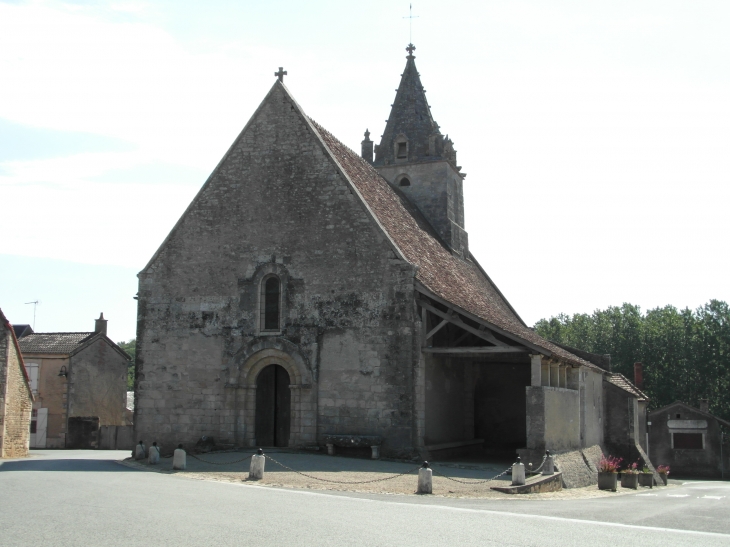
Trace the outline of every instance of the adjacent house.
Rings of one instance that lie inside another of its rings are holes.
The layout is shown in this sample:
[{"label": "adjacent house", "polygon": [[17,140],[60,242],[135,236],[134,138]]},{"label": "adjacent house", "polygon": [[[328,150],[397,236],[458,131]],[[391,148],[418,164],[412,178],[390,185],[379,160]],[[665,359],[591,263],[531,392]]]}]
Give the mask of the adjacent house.
[{"label": "adjacent house", "polygon": [[32,391],[35,397],[30,428],[30,448],[93,448],[98,446],[100,426],[123,426],[127,423],[126,414],[127,395],[126,391],[127,369],[130,358],[122,349],[107,336],[107,322],[101,313],[93,332],[30,333],[19,339]]},{"label": "adjacent house", "polygon": [[0,457],[5,458],[25,457],[28,453],[30,438],[31,411],[33,402],[33,397],[17,338],[11,325],[0,309]]},{"label": "adjacent house", "polygon": [[699,409],[678,401],[649,413],[649,448],[651,458],[655,465],[670,465],[671,474],[690,477],[730,478],[730,423],[709,413],[708,400],[701,400]]}]

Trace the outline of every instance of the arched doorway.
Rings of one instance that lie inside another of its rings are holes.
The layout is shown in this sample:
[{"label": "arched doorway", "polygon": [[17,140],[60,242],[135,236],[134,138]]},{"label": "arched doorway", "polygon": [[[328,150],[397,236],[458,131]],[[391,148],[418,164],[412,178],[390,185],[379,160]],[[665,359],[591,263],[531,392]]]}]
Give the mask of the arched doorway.
[{"label": "arched doorway", "polygon": [[256,385],[255,430],[256,442],[257,446],[276,447],[285,447],[289,446],[291,406],[290,377],[285,368],[279,365],[271,364],[262,369],[257,378]]}]

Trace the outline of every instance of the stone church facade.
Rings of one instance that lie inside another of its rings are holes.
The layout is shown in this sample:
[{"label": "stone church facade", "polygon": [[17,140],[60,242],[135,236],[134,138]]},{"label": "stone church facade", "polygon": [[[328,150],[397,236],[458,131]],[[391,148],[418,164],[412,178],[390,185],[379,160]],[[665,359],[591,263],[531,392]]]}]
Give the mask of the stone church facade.
[{"label": "stone church facade", "polygon": [[139,277],[135,425],[136,437],[166,445],[193,444],[203,435],[238,446],[322,446],[327,434],[380,435],[384,456],[435,456],[477,445],[493,451],[572,450],[604,443],[604,379],[609,373],[589,355],[578,356],[537,336],[520,318],[469,251],[464,221],[464,178],[452,142],[433,121],[410,45],[406,65],[381,142],[375,147],[367,131],[358,155],[306,115],[279,77],[255,113]]}]

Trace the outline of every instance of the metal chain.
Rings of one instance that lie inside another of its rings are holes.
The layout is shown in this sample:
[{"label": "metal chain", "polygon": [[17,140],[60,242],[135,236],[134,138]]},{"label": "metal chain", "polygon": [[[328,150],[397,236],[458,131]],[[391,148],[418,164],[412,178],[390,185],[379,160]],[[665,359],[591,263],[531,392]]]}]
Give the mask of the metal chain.
[{"label": "metal chain", "polygon": [[216,462],[205,460],[193,454],[190,453],[187,455],[199,461],[210,464],[217,465],[230,465],[238,463],[243,462],[251,458],[254,455],[252,454],[242,459],[230,462]]},{"label": "metal chain", "polygon": [[531,470],[528,471],[532,474],[536,474],[542,469],[544,465],[547,460],[547,455],[545,455],[544,454],[543,459],[540,465],[537,469]]},{"label": "metal chain", "polygon": [[501,477],[506,474],[512,470],[512,465],[509,468],[497,475],[489,479],[484,480],[470,481],[465,481],[449,477],[443,474],[432,468],[433,473],[448,480],[459,483],[469,485],[474,485],[486,483],[491,482]]},{"label": "metal chain", "polygon": [[380,482],[389,480],[413,473],[413,472],[418,470],[421,466],[420,465],[408,471],[388,477],[362,481],[340,481],[316,477],[293,469],[285,465],[268,455],[265,455],[266,458],[274,463],[287,470],[311,479],[329,483],[340,484],[363,484]]}]

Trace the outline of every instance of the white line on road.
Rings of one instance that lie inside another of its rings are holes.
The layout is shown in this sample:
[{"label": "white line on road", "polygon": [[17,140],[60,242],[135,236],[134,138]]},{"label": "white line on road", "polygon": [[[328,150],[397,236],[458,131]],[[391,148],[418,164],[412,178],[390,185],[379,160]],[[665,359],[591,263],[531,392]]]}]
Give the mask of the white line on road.
[{"label": "white line on road", "polygon": [[[240,487],[260,489],[269,492],[287,493],[311,496],[333,498],[339,501],[346,500],[359,502],[363,501],[368,503],[377,502],[384,504],[402,506],[413,508],[427,508],[457,512],[484,514],[513,517],[525,519],[533,519],[584,524],[590,525],[669,533],[724,538],[730,538],[730,534],[645,526],[599,521],[540,515],[515,513],[511,512],[480,509],[474,509],[444,505],[408,503],[344,496],[308,491],[274,489],[264,486],[259,486],[247,484],[225,483],[222,482],[218,484],[226,484]],[[687,497],[684,495],[675,495],[671,497]]]}]

